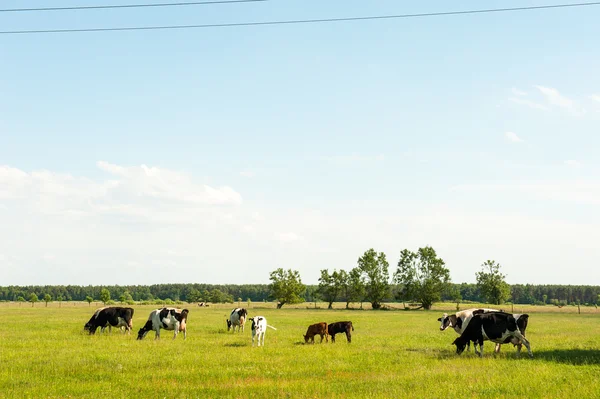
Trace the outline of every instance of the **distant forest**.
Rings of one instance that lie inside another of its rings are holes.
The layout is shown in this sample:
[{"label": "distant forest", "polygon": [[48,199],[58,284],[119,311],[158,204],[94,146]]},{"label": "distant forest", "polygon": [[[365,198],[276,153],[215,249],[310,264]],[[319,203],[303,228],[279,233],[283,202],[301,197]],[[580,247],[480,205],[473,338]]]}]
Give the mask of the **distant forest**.
[{"label": "distant forest", "polygon": [[[0,301],[30,301],[33,293],[36,302],[45,299],[51,301],[101,301],[101,291],[106,288],[110,294],[110,302],[154,301],[230,303],[241,301],[261,302],[274,300],[270,295],[269,284],[225,285],[196,284],[167,284],[145,285],[107,286],[48,285],[44,286],[10,286],[0,287]],[[516,304],[554,304],[558,306],[581,304],[587,306],[600,304],[600,286],[576,285],[548,285],[516,284],[511,286],[511,297],[509,301]],[[450,286],[460,292],[461,302],[483,302],[476,284],[461,283]],[[318,285],[307,285],[303,296],[306,302],[319,301]],[[386,302],[397,302],[396,295],[400,287],[392,284]],[[443,301],[452,301],[453,296],[449,293],[441,296]]]}]

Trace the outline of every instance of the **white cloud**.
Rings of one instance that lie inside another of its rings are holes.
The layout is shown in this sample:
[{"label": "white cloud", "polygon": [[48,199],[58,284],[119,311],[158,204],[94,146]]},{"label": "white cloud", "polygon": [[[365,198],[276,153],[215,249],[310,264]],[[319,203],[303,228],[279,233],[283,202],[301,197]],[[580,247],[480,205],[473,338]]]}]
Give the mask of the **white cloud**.
[{"label": "white cloud", "polygon": [[574,168],[580,168],[584,165],[582,163],[576,160],[567,160],[563,162],[565,165]]},{"label": "white cloud", "polygon": [[590,99],[598,103],[600,103],[600,94],[594,94],[590,96]]},{"label": "white cloud", "polygon": [[550,104],[564,108],[572,109],[574,105],[574,101],[560,94],[557,89],[548,87],[540,86],[535,86],[546,98]]},{"label": "white cloud", "polygon": [[586,110],[578,106],[575,101],[561,94],[557,89],[538,85],[539,86],[535,86],[545,98],[548,103],[552,105],[566,110],[572,114],[576,116],[581,116],[585,114]]},{"label": "white cloud", "polygon": [[512,97],[508,99],[514,103],[525,106],[535,109],[542,110],[547,110],[547,107],[544,106],[540,104],[530,100],[519,98]]},{"label": "white cloud", "polygon": [[527,93],[523,91],[513,87],[511,90],[514,95],[521,96],[526,96],[527,94]]},{"label": "white cloud", "polygon": [[263,216],[258,212],[254,212],[251,214],[251,218],[255,221],[257,221],[259,222],[264,220]]},{"label": "white cloud", "polygon": [[506,132],[505,134],[505,138],[509,141],[517,143],[519,142],[523,142],[523,141],[516,133],[512,132]]},{"label": "white cloud", "polygon": [[100,160],[96,165],[104,171],[121,178],[117,184],[136,191],[136,195],[165,200],[216,205],[238,205],[242,203],[242,196],[229,187],[225,186],[215,188],[207,185],[201,185],[193,182],[190,177],[183,173],[155,167],[148,167],[143,164],[137,167],[124,167],[108,163]]},{"label": "white cloud", "polygon": [[284,242],[293,242],[297,241],[301,239],[301,237],[295,233],[291,232],[287,232],[285,233],[279,233],[275,236],[277,240]]},{"label": "white cloud", "polygon": [[247,170],[240,172],[240,175],[244,177],[251,178],[255,177],[255,172]]}]

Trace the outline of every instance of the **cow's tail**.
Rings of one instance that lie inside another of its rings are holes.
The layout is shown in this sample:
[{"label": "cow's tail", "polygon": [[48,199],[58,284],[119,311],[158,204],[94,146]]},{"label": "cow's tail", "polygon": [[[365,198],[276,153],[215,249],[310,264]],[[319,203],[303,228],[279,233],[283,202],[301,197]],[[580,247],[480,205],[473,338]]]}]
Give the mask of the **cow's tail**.
[{"label": "cow's tail", "polygon": [[274,330],[278,330],[276,328],[270,325],[268,325],[266,326]]}]

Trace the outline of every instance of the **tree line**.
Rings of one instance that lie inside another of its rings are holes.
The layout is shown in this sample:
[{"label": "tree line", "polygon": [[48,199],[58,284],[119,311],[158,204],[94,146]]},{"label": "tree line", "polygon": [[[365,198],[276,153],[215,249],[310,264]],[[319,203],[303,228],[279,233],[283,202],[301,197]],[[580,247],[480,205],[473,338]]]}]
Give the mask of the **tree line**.
[{"label": "tree line", "polygon": [[499,264],[492,260],[485,260],[475,274],[476,283],[451,283],[449,270],[433,248],[428,246],[412,251],[405,249],[400,252],[395,271],[390,275],[390,266],[385,253],[376,251],[372,248],[364,252],[357,260],[356,266],[347,270],[320,270],[319,285],[306,285],[302,283],[300,274],[297,270],[278,268],[270,273],[270,284],[217,285],[192,283],[178,284],[86,286],[68,285],[20,286],[0,286],[0,301],[36,302],[67,301],[99,301],[106,303],[120,302],[124,303],[149,302],[175,303],[180,301],[221,303],[278,301],[279,309],[286,304],[320,301],[326,302],[330,308],[334,302],[345,302],[347,309],[352,304],[370,303],[373,309],[381,308],[384,302],[398,302],[430,309],[433,303],[438,301],[467,302],[480,302],[498,304],[509,302],[520,304],[589,305],[600,305],[600,286],[580,285],[558,285],[508,284]]}]

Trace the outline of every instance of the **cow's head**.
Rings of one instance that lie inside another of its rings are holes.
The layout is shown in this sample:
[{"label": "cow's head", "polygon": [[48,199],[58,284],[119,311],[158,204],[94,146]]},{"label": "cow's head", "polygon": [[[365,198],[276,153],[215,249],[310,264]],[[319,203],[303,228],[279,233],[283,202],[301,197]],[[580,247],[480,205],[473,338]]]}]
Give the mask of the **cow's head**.
[{"label": "cow's head", "polygon": [[226,319],[227,326],[227,330],[230,331],[232,324],[233,323],[229,320],[231,319]]},{"label": "cow's head", "polygon": [[456,345],[456,353],[459,355],[465,350],[466,346],[466,342],[459,337],[455,339],[451,345]]},{"label": "cow's head", "polygon": [[307,335],[303,335],[304,339],[305,339],[305,343],[308,343],[309,339],[308,333]]},{"label": "cow's head", "polygon": [[150,330],[145,328],[146,327],[143,327],[138,331],[138,335],[137,340],[142,340],[147,334]]},{"label": "cow's head", "polygon": [[188,317],[189,311],[188,309],[183,309],[181,312],[181,316],[182,320],[186,320],[186,322]]},{"label": "cow's head", "polygon": [[444,313],[442,317],[437,319],[440,323],[441,321],[440,327],[440,331],[443,331],[451,325],[450,317],[446,314],[448,313]]}]

